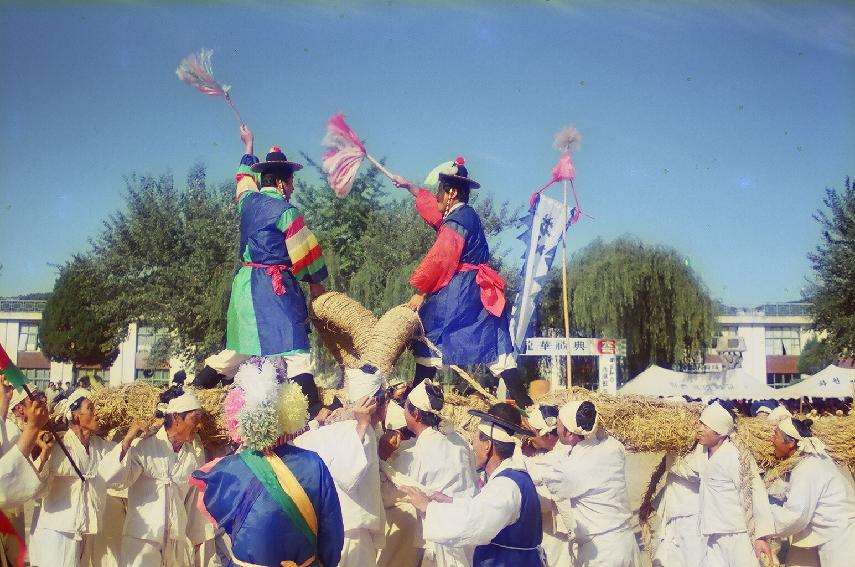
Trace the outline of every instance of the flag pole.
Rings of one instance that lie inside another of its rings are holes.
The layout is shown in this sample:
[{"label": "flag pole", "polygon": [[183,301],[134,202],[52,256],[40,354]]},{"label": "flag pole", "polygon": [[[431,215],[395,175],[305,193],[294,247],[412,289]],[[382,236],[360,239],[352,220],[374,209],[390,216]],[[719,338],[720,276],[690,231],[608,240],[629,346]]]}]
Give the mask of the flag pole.
[{"label": "flag pole", "polygon": [[[85,479],[81,471],[68,450],[53,428],[48,424],[47,429],[53,436],[54,440],[61,449],[69,461],[81,481],[85,483]],[[37,400],[27,384],[21,385],[31,401],[35,401]]]},{"label": "flag pole", "polygon": [[567,181],[564,179],[563,188],[563,205],[564,209],[562,221],[562,287],[564,320],[565,342],[567,361],[566,360],[567,374],[567,388],[569,389],[572,385],[572,357],[570,345],[570,325],[568,299],[568,289],[566,243],[566,234],[568,214],[567,191]]}]

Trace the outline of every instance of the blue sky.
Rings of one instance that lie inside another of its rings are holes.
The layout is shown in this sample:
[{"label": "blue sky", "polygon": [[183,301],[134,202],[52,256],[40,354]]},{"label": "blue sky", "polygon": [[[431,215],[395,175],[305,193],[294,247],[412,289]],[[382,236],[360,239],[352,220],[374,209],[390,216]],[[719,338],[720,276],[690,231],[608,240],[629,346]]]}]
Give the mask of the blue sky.
[{"label": "blue sky", "polygon": [[255,134],[258,152],[278,143],[292,156],[303,150],[318,159],[326,118],[342,110],[373,154],[386,157],[391,170],[419,180],[436,164],[460,154],[485,188],[520,205],[547,180],[558,153],[550,147],[554,133],[565,124],[575,124],[583,136],[582,149],[574,154],[580,200],[595,220],[584,218],[571,232],[570,248],[577,249],[597,237],[609,239],[631,232],[646,242],[670,245],[689,258],[715,298],[741,306],[796,299],[811,269],[805,255],[819,243],[819,227],[811,217],[827,186],[841,187],[845,176],[855,174],[855,6],[851,3],[599,3],[589,2],[469,3],[253,3],[182,6],[90,3],[57,6],[0,3],[0,170],[0,296],[52,289],[56,264],[85,249],[104,218],[121,205],[124,174],[174,172],[179,184],[194,161],[205,161],[214,180],[230,176],[242,152],[236,121],[221,98],[205,97],[178,81],[173,71],[183,56],[202,47],[213,48],[215,77],[232,85],[233,98]]}]

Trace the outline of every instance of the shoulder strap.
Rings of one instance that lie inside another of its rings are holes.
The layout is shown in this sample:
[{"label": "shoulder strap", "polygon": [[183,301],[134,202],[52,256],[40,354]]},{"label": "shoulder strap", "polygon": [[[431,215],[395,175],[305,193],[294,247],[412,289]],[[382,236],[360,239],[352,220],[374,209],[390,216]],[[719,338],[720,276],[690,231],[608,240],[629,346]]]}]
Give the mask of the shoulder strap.
[{"label": "shoulder strap", "polygon": [[238,455],[256,477],[269,494],[289,516],[293,522],[315,549],[317,549],[317,521],[314,509],[305,491],[282,460],[274,455],[268,453],[263,456],[256,451],[244,450]]}]

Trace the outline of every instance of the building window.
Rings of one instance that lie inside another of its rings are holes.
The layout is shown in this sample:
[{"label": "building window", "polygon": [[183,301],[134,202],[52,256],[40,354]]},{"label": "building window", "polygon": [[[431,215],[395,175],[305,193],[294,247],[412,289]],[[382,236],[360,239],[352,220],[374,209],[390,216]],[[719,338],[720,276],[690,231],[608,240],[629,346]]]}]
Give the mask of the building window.
[{"label": "building window", "polygon": [[771,373],[767,375],[767,384],[773,388],[782,388],[791,385],[800,381],[800,374],[796,373]]},{"label": "building window", "polygon": [[738,337],[738,326],[722,325],[720,328],[720,336],[725,337]]},{"label": "building window", "polygon": [[27,323],[20,323],[18,342],[18,351],[34,352],[39,350],[38,339],[38,323]]},{"label": "building window", "polygon": [[765,341],[766,355],[785,355],[796,356],[801,354],[800,329],[798,326],[774,326],[765,328]]},{"label": "building window", "polygon": [[137,340],[137,353],[147,353],[151,351],[153,345],[161,339],[166,337],[169,332],[165,329],[147,325],[142,325],[138,327]]},{"label": "building window", "polygon": [[45,391],[50,381],[50,369],[20,369],[30,384],[41,391]]},{"label": "building window", "polygon": [[169,371],[168,369],[137,369],[135,375],[135,380],[149,383],[155,386],[160,386],[168,384],[170,380]]}]

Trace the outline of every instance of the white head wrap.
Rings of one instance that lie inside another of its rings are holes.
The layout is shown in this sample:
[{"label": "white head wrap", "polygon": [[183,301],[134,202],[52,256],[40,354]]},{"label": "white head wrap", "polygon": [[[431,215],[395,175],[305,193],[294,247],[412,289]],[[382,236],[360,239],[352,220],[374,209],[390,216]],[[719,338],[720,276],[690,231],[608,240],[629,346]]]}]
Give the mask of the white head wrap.
[{"label": "white head wrap", "polygon": [[706,425],[720,435],[729,435],[732,431],[734,427],[734,420],[730,413],[718,402],[713,402],[704,409],[699,418],[700,422]]},{"label": "white head wrap", "polygon": [[65,400],[63,402],[63,412],[66,420],[70,422],[72,418],[72,413],[71,406],[81,399],[91,399],[91,393],[89,390],[82,388],[78,388]]},{"label": "white head wrap", "polygon": [[773,425],[778,425],[778,423],[784,419],[792,417],[790,413],[785,406],[779,405],[772,410],[767,417],[767,420]]},{"label": "white head wrap", "polygon": [[194,410],[201,409],[201,405],[195,394],[191,390],[186,390],[183,394],[169,401],[167,405],[165,413],[168,414],[172,414],[188,412]]},{"label": "white head wrap", "polygon": [[[23,387],[19,389],[14,389],[12,395],[9,405],[10,410],[15,408],[19,404],[29,397]],[[35,394],[35,390],[33,393]]]},{"label": "white head wrap", "polygon": [[803,437],[798,432],[793,422],[793,418],[781,420],[777,425],[779,430],[797,441],[797,448],[804,453],[818,455],[825,455],[825,445],[821,440],[814,436]]},{"label": "white head wrap", "polygon": [[377,373],[368,373],[360,369],[346,368],[345,370],[346,390],[349,401],[355,402],[367,396],[375,394],[383,387],[383,378]]},{"label": "white head wrap", "polygon": [[384,425],[387,430],[398,430],[403,429],[406,425],[405,411],[399,404],[393,401],[387,405],[386,414]]},{"label": "white head wrap", "polygon": [[597,412],[594,422],[590,430],[586,430],[577,424],[576,417],[577,413],[584,400],[574,400],[568,402],[559,409],[559,419],[567,430],[575,434],[583,436],[589,435],[595,431],[599,424],[599,412]]},{"label": "white head wrap", "polygon": [[440,164],[428,173],[424,181],[423,186],[433,191],[438,186],[439,180],[439,174],[453,175],[457,173],[457,168],[454,161],[448,161]]},{"label": "white head wrap", "polygon": [[508,433],[500,426],[488,421],[481,421],[478,427],[479,432],[483,433],[487,437],[499,442],[520,443],[519,439]]},{"label": "white head wrap", "polygon": [[528,410],[528,418],[529,424],[538,430],[538,435],[544,435],[554,431],[557,427],[557,419],[554,417],[544,418],[539,405],[535,405],[531,410]]},{"label": "white head wrap", "polygon": [[433,385],[433,384],[429,379],[425,379],[408,394],[407,401],[420,410],[431,413],[436,413],[441,409],[444,404],[441,404],[440,407],[435,409],[431,406],[429,397],[426,388],[428,384]]}]

